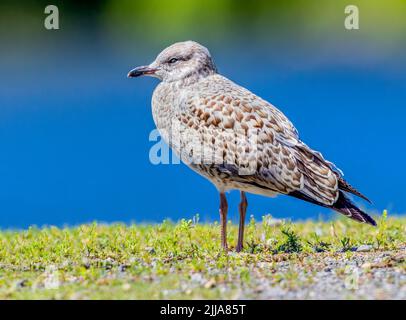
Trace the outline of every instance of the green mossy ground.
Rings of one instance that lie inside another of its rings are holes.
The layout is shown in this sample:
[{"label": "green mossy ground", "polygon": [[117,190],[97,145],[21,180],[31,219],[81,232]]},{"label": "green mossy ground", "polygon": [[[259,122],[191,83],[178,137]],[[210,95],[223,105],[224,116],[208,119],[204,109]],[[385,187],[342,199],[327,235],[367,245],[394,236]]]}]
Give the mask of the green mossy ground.
[{"label": "green mossy ground", "polygon": [[[209,298],[214,299],[261,298],[266,290],[276,287],[283,292],[308,288],[317,280],[318,272],[326,272],[326,259],[339,262],[386,252],[379,261],[372,258],[359,267],[368,275],[368,270],[391,268],[401,276],[405,274],[406,269],[404,259],[406,236],[406,218],[388,218],[384,215],[379,220],[376,228],[347,219],[325,222],[276,223],[269,217],[264,217],[262,221],[251,220],[247,225],[244,252],[238,254],[232,251],[236,241],[237,226],[229,223],[228,229],[230,252],[226,255],[220,248],[219,225],[196,223],[197,218],[173,223],[167,221],[153,225],[109,225],[93,224],[70,228],[33,228],[23,231],[0,231],[0,299],[177,299]],[[338,264],[331,273],[339,280],[345,281],[346,269]],[[358,252],[363,244],[367,252]],[[397,285],[404,286],[403,277]]]}]

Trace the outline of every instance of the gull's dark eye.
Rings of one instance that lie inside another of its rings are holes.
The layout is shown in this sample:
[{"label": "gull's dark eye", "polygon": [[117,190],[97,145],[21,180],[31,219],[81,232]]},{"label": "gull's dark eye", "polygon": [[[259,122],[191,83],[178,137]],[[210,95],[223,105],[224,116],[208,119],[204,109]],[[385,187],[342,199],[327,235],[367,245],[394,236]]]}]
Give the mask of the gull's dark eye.
[{"label": "gull's dark eye", "polygon": [[169,62],[167,63],[172,64],[178,61],[178,59],[176,58],[171,58],[171,59],[167,61]]}]

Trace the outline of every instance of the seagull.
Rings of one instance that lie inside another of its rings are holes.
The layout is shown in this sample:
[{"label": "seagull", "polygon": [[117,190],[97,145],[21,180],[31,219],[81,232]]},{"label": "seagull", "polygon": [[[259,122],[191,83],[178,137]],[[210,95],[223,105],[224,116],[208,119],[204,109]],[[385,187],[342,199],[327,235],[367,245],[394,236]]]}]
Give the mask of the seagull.
[{"label": "seagull", "polygon": [[162,137],[180,159],[192,169],[213,183],[219,192],[220,200],[221,247],[228,251],[227,236],[227,216],[228,208],[226,192],[232,190],[240,190],[238,242],[235,249],[238,253],[243,249],[244,225],[248,203],[246,193],[251,193],[271,197],[282,194],[297,198],[316,205],[332,209],[354,220],[376,226],[376,222],[368,215],[356,206],[347,196],[347,192],[369,201],[366,197],[344,180],[342,172],[331,162],[325,160],[321,153],[312,149],[300,140],[298,132],[289,119],[278,109],[270,103],[218,73],[215,63],[208,49],[194,41],[177,42],[163,50],[151,64],[134,68],[127,75],[131,78],[145,76],[157,77],[160,81],[152,94],[152,112],[154,121]]}]

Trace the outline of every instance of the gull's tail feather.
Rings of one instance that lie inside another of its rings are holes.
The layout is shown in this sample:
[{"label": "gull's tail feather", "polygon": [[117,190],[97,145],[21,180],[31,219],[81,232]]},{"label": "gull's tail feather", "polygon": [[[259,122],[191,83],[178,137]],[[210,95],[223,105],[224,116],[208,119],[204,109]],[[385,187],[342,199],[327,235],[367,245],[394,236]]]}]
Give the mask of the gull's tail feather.
[{"label": "gull's tail feather", "polygon": [[346,197],[342,191],[339,191],[339,196],[336,202],[332,205],[327,205],[319,202],[315,200],[303,193],[299,191],[294,191],[288,194],[289,195],[295,197],[308,202],[328,208],[332,209],[350,218],[359,222],[367,223],[371,225],[376,226],[375,220],[352,203],[350,199]]},{"label": "gull's tail feather", "polygon": [[337,200],[330,208],[348,217],[357,221],[367,223],[376,226],[376,221],[375,223],[374,219],[357,207],[346,197],[344,193],[340,191],[339,196]]},{"label": "gull's tail feather", "polygon": [[349,192],[371,203],[371,201],[365,196],[357,190],[341,177],[339,175],[338,180],[338,185],[339,189],[344,191]]}]

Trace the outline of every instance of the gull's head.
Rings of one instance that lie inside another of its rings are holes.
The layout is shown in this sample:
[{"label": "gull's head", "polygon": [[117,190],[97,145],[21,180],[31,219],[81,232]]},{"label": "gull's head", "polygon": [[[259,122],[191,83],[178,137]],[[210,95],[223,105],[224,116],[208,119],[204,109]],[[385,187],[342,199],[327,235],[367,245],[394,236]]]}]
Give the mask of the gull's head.
[{"label": "gull's head", "polygon": [[155,77],[165,82],[171,82],[185,79],[189,77],[204,77],[208,75],[216,73],[216,68],[209,52],[207,48],[193,41],[185,41],[176,43],[168,47],[161,52],[152,63],[146,66],[141,66],[134,69],[128,73],[128,77],[138,77],[143,75],[147,75]]}]

